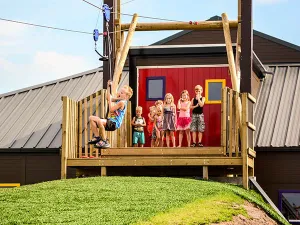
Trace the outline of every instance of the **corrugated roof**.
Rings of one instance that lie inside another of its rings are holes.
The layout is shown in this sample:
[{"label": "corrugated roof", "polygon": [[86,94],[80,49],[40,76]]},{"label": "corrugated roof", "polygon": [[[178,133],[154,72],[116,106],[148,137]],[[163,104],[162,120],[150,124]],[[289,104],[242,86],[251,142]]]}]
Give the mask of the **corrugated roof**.
[{"label": "corrugated roof", "polygon": [[[61,96],[68,96],[73,99],[78,101],[103,88],[103,78],[102,67],[57,80],[34,86],[0,95],[0,149],[14,148],[57,148],[61,147],[61,139],[62,105]],[[128,68],[123,73],[121,85],[129,83],[128,78]]]},{"label": "corrugated roof", "polygon": [[267,74],[262,84],[255,111],[255,124],[257,128],[255,140],[256,147],[296,147],[300,146],[300,65],[276,65],[272,66],[269,66],[269,70],[275,74]]}]

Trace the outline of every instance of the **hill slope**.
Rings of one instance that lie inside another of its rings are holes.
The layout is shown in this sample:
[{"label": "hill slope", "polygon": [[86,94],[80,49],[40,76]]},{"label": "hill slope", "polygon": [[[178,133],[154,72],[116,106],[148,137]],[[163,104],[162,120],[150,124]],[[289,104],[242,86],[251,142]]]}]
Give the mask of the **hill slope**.
[{"label": "hill slope", "polygon": [[252,216],[244,205],[250,204],[244,200],[253,202],[265,211],[279,223],[285,223],[258,194],[253,191],[248,191],[236,186],[214,182],[195,180],[191,179],[169,178],[131,177],[97,177],[93,178],[85,178],[53,181],[10,189],[0,189],[0,224],[110,224],[190,224],[210,224],[239,218],[243,220],[251,220]]}]

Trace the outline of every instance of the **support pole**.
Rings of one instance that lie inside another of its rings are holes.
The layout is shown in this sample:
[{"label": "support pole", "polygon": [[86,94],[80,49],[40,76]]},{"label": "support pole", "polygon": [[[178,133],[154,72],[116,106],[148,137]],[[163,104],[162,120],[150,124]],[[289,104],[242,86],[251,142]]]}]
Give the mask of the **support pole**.
[{"label": "support pole", "polygon": [[115,70],[114,72],[113,81],[113,88],[112,92],[114,96],[115,95],[118,88],[118,83],[120,79],[125,63],[129,50],[133,37],[134,32],[136,27],[138,15],[136,14],[135,13],[132,19],[131,25],[128,32],[126,40],[123,47],[118,65]]},{"label": "support pole", "polygon": [[240,66],[241,52],[241,0],[238,0],[238,22],[237,35],[236,44],[237,42],[236,49],[236,57],[235,61],[236,65],[237,83],[237,91],[240,92],[241,72]]},{"label": "support pole", "polygon": [[[188,22],[176,22],[156,23],[138,23],[136,27],[136,31],[150,31],[171,30],[211,30],[222,29],[223,26],[222,21],[199,21],[201,22],[196,22],[192,23]],[[230,28],[237,28],[239,22],[235,21],[228,21]],[[121,27],[122,30],[126,30],[130,28],[130,24],[122,24]]]},{"label": "support pole", "polygon": [[253,30],[252,25],[253,27],[252,20],[252,0],[245,0],[241,1],[241,50],[242,48],[241,57],[241,75],[242,73],[241,82],[241,92],[246,92],[251,93],[251,80],[253,61]]},{"label": "support pole", "polygon": [[[103,61],[103,88],[106,89],[107,87],[107,82],[110,78],[110,77],[109,73],[110,69],[109,61]],[[114,59],[115,48],[113,43],[115,43],[115,39],[114,41],[115,36],[114,33],[107,34],[110,35],[112,46],[111,59]],[[115,14],[111,14],[111,17],[109,23],[110,32],[115,32],[114,20]],[[115,3],[114,5],[115,0],[104,0],[103,3],[109,5],[107,6],[115,8]],[[103,20],[103,32],[107,31],[106,30],[106,22],[107,21]],[[112,70],[114,67],[114,60],[112,60]],[[105,40],[103,37],[103,46],[105,46]]]}]

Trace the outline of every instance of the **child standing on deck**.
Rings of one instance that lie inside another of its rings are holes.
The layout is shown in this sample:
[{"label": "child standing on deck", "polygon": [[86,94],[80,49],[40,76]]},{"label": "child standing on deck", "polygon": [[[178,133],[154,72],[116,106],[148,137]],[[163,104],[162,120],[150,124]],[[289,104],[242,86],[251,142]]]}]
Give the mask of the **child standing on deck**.
[{"label": "child standing on deck", "polygon": [[177,108],[180,110],[179,116],[177,122],[177,130],[179,130],[179,146],[177,147],[181,147],[182,143],[183,136],[184,132],[185,131],[187,138],[188,146],[190,146],[190,138],[191,140],[190,133],[190,126],[191,122],[190,113],[190,107],[191,103],[189,98],[189,94],[187,90],[183,90],[181,93],[180,98],[178,102]]},{"label": "child standing on deck", "polygon": [[133,143],[134,147],[138,147],[138,144],[140,144],[140,147],[143,147],[145,143],[144,128],[145,125],[146,127],[146,122],[144,117],[142,117],[142,108],[143,107],[140,106],[136,107],[136,117],[133,117],[131,123],[133,127]]},{"label": "child standing on deck", "polygon": [[154,118],[154,127],[152,135],[152,139],[156,140],[155,141],[155,147],[162,146],[163,142],[162,138],[163,136],[163,130],[162,132],[163,124],[163,113],[162,108],[159,104],[156,109],[156,114]]},{"label": "child standing on deck", "polygon": [[[153,130],[154,128],[154,118],[156,114],[156,108],[155,106],[151,106],[149,109],[150,112],[148,114],[148,121],[147,130],[150,137],[152,137]],[[151,138],[151,147],[154,147],[155,143],[155,140]]]},{"label": "child standing on deck", "polygon": [[[205,102],[205,97],[202,97],[203,89],[200,85],[196,85],[195,88],[195,96],[192,100],[191,102],[192,116],[192,122],[190,127],[192,134],[193,143],[190,147],[203,147],[202,140],[203,133],[205,129],[205,125],[204,118],[203,109]],[[197,134],[198,132],[198,144],[196,144],[196,142]]]},{"label": "child standing on deck", "polygon": [[166,135],[166,139],[167,147],[170,147],[170,136],[171,136],[173,147],[176,147],[175,138],[175,137],[174,133],[176,129],[175,125],[176,123],[176,107],[174,103],[174,99],[172,94],[171,93],[167,93],[165,96],[163,110],[163,130]]},{"label": "child standing on deck", "polygon": [[[132,89],[128,85],[124,85],[117,93],[117,98],[114,98],[109,94],[110,92],[111,81],[109,80],[107,84],[107,98],[109,110],[110,114],[111,112],[111,117],[106,119],[101,119],[96,116],[90,116],[89,119],[94,138],[87,143],[91,144],[95,144],[95,147],[100,148],[110,148],[110,144],[107,139],[105,131],[113,131],[120,128],[121,124],[122,124],[125,113],[126,112],[127,102],[131,97],[133,93]],[[100,134],[99,132],[100,129]]]}]

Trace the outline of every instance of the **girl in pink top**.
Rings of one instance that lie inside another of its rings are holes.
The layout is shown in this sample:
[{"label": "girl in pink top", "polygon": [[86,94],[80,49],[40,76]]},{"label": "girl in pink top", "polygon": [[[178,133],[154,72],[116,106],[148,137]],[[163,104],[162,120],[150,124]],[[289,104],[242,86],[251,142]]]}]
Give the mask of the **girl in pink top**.
[{"label": "girl in pink top", "polygon": [[177,147],[181,147],[182,143],[183,135],[184,131],[185,131],[187,138],[188,146],[190,146],[191,137],[190,134],[190,126],[191,122],[190,111],[190,105],[191,103],[189,99],[189,94],[187,90],[183,90],[181,93],[180,97],[181,97],[178,102],[177,108],[181,110],[180,111],[179,116],[177,122],[177,130],[179,130],[179,146]]}]

